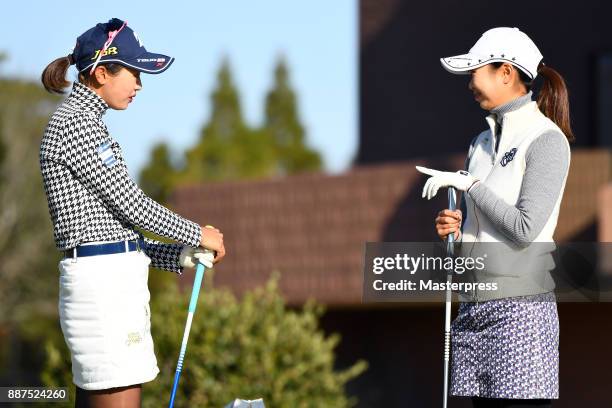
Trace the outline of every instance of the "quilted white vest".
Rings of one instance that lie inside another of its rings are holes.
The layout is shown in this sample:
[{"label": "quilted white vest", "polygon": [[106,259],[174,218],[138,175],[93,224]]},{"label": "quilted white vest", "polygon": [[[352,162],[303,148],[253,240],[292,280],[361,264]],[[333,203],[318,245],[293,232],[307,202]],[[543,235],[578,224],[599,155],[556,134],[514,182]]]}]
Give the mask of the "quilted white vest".
[{"label": "quilted white vest", "polygon": [[[536,102],[531,102],[505,115],[497,154],[495,148],[497,138],[494,115],[489,115],[486,119],[490,128],[478,135],[471,150],[468,171],[482,182],[497,196],[513,207],[517,204],[526,167],[526,154],[530,144],[546,131],[553,130],[561,132],[557,125],[540,111]],[[533,256],[521,258],[522,250],[526,255],[530,248],[519,248],[507,239],[475,205],[469,195],[465,194],[467,213],[462,231],[462,254],[466,253],[468,249],[473,250],[476,244],[481,251],[500,250],[508,255],[499,256],[497,260],[489,259],[491,273],[475,274],[473,279],[479,282],[496,282],[499,289],[493,292],[475,291],[468,296],[471,300],[486,300],[497,298],[528,295],[546,292],[554,289],[554,283],[548,272],[551,266],[552,255],[539,265],[532,262]],[[561,190],[553,210],[543,228],[533,241],[554,243],[553,234],[557,223],[560,205],[567,177],[566,173]],[[545,244],[530,245],[532,251],[537,250],[541,252]],[[519,259],[529,259],[530,264],[520,263]],[[499,243],[480,245],[476,243]],[[568,163],[570,161],[568,143]]]}]

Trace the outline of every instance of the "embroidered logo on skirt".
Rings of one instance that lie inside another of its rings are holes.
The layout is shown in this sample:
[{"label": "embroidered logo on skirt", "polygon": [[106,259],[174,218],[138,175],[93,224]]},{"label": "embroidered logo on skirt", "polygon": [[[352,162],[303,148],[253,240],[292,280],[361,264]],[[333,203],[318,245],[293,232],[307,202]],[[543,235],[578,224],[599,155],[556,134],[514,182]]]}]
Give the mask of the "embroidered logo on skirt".
[{"label": "embroidered logo on skirt", "polygon": [[126,344],[127,346],[131,346],[131,345],[140,343],[142,340],[140,333],[136,332],[130,332],[132,333],[128,333]]}]

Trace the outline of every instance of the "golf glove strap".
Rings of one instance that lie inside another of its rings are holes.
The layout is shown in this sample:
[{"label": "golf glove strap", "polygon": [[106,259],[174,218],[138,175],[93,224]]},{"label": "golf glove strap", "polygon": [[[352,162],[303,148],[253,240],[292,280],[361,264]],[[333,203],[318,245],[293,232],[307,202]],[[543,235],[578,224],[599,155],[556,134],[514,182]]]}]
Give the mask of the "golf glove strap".
[{"label": "golf glove strap", "polygon": [[184,267],[191,268],[195,268],[198,262],[202,263],[204,265],[208,268],[211,268],[213,265],[214,255],[214,251],[204,249],[200,248],[193,248],[189,246],[184,246],[180,254],[179,259],[180,265]]},{"label": "golf glove strap", "polygon": [[440,188],[445,187],[453,187],[462,191],[466,191],[475,183],[479,180],[466,171],[462,170],[455,172],[445,172],[431,169],[419,166],[415,168],[420,172],[431,176],[426,182],[422,192],[422,198],[432,199],[437,193]]}]

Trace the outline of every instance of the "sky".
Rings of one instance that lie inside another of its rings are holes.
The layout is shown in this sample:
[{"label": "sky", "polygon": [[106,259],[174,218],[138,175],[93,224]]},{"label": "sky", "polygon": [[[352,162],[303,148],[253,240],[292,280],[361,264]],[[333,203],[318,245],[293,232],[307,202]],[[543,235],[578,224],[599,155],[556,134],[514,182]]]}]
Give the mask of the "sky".
[{"label": "sky", "polygon": [[[143,88],[126,111],[109,110],[103,118],[111,134],[121,145],[130,171],[134,177],[147,161],[153,144],[166,141],[177,158],[197,140],[199,131],[210,115],[210,95],[215,86],[217,71],[224,57],[229,59],[235,83],[240,92],[243,114],[248,124],[258,127],[263,121],[264,99],[273,82],[273,70],[279,56],[284,54],[289,66],[291,83],[297,94],[300,117],[306,129],[307,143],[323,155],[326,170],[334,174],[349,168],[357,147],[357,0],[312,0],[296,2],[277,0],[239,1],[191,1],[153,2],[133,1],[120,3],[104,2],[69,1],[58,2],[9,2],[3,6],[3,22],[0,26],[0,50],[8,53],[9,59],[0,68],[0,75],[26,78],[38,81],[45,66],[56,58],[70,53],[79,35],[99,22],[105,22],[114,17],[123,19],[137,33],[148,51],[162,53],[177,58],[172,66],[160,75],[142,74]],[[72,66],[68,76],[69,81],[76,79],[76,70]]]}]

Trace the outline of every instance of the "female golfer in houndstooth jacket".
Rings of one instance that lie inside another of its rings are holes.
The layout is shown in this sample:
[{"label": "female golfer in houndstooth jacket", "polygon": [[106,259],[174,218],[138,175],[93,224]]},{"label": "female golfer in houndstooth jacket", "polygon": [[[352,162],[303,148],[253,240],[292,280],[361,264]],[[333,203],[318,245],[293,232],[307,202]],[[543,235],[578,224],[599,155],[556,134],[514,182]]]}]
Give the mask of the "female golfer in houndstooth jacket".
[{"label": "female golfer in houndstooth jacket", "polygon": [[[435,221],[438,235],[444,240],[452,232],[463,253],[479,248],[502,253],[497,261],[483,273],[473,274],[474,282],[495,283],[499,289],[492,291],[476,290],[462,294],[458,317],[452,323],[451,395],[472,397],[474,407],[546,407],[559,397],[559,326],[553,280],[550,271],[554,265],[549,251],[554,245],[553,238],[570,163],[569,141],[573,140],[569,117],[569,105],[564,81],[557,72],[543,64],[541,53],[528,36],[516,28],[501,27],[486,31],[467,54],[441,59],[442,64],[449,72],[471,74],[469,87],[480,107],[491,112],[487,119],[489,128],[474,138],[470,146],[465,170],[455,173],[419,169],[430,176],[423,191],[423,196],[433,197],[439,188],[452,186],[462,191],[462,211],[441,210]],[[531,85],[538,74],[544,78],[537,102],[532,100]]]},{"label": "female golfer in houndstooth jacket", "polygon": [[[174,58],[148,52],[126,22],[114,18],[107,23],[98,24],[80,36],[71,55],[54,60],[43,72],[42,81],[47,91],[61,93],[69,84],[65,78],[69,67],[76,64],[79,80],[74,83],[70,94],[51,117],[41,142],[40,163],[57,248],[66,254],[60,262],[60,296],[59,303],[60,323],[68,347],[71,353],[73,380],[77,387],[76,406],[113,406],[140,407],[140,387],[142,383],[153,380],[159,371],[154,352],[150,329],[149,293],[147,283],[149,265],[181,274],[182,265],[194,265],[178,259],[197,257],[201,251],[193,248],[201,247],[216,251],[216,263],[225,255],[223,236],[216,228],[205,228],[174,213],[145,195],[130,177],[118,142],[110,136],[102,118],[107,109],[125,110],[142,86],[139,73],[157,74],[167,70]],[[181,244],[169,244],[142,238],[135,226],[172,239]]]}]

